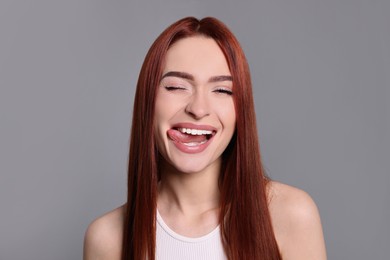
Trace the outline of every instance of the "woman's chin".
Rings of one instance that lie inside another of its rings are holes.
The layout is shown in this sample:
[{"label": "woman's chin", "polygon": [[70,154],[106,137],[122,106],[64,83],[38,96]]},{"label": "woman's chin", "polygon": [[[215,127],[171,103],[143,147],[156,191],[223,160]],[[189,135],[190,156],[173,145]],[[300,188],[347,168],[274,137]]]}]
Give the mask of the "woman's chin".
[{"label": "woman's chin", "polygon": [[[209,157],[208,160],[207,160],[199,158],[181,158],[178,160],[174,160],[176,159],[171,160],[170,164],[173,169],[171,169],[180,173],[193,174],[199,173],[207,171],[211,169],[215,170],[215,167],[219,168],[220,166],[220,160],[219,158],[212,160]],[[216,171],[219,172],[219,170]]]}]

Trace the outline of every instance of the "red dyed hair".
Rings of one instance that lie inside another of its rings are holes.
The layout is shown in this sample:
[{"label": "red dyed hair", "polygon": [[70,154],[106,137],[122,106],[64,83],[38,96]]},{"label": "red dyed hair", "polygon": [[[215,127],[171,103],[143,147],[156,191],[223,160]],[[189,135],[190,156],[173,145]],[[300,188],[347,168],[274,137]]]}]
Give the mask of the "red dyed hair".
[{"label": "red dyed hair", "polygon": [[208,17],[201,20],[191,17],[187,17],[176,22],[169,27],[156,39],[146,56],[138,80],[134,106],[129,158],[128,177],[128,192],[122,250],[122,259],[155,259],[156,231],[157,184],[159,179],[158,168],[158,154],[154,137],[150,135],[154,128],[155,97],[162,73],[163,62],[168,49],[175,42],[183,38],[200,35],[214,39],[224,53],[233,79],[234,100],[236,115],[236,131],[230,143],[223,154],[223,161],[220,176],[220,188],[221,198],[220,217],[221,237],[227,257],[232,260],[253,259],[276,260],[281,258],[272,228],[267,199],[266,186],[269,181],[265,176],[261,165],[251,82],[248,64],[238,41],[226,26],[217,19]]}]

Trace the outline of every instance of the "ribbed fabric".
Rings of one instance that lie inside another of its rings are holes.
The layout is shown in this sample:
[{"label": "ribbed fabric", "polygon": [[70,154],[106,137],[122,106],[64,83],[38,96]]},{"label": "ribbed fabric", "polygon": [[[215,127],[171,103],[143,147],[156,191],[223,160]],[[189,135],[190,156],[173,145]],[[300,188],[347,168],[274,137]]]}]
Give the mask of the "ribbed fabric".
[{"label": "ribbed fabric", "polygon": [[156,260],[226,260],[227,258],[224,252],[222,243],[220,237],[220,228],[219,226],[207,235],[201,237],[193,238],[183,236],[176,233],[165,224],[157,209],[156,245]]}]

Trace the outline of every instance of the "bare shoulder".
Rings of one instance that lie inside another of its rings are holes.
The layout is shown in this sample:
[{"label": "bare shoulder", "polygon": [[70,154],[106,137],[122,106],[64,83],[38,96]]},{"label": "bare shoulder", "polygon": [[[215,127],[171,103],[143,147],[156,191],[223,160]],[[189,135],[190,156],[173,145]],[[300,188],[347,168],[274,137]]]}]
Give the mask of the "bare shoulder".
[{"label": "bare shoulder", "polygon": [[107,213],[93,221],[88,227],[85,234],[84,243],[84,260],[98,260],[108,259],[112,260],[117,259],[119,260],[121,255],[121,250],[123,227],[124,218],[125,210],[125,205],[122,206]]},{"label": "bare shoulder", "polygon": [[269,208],[275,234],[283,259],[290,260],[298,259],[302,260],[307,259],[317,259],[319,260],[326,259],[326,253],[320,217],[316,204],[310,196],[305,192],[297,188],[280,183],[271,181],[268,188],[269,204]]}]

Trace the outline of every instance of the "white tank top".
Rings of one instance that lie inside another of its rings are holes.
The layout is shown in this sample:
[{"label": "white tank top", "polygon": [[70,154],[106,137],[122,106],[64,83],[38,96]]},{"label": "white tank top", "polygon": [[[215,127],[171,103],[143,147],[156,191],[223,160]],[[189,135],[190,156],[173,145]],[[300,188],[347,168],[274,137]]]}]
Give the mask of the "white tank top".
[{"label": "white tank top", "polygon": [[226,260],[227,258],[224,252],[223,246],[220,237],[220,228],[219,226],[207,235],[201,237],[193,238],[183,236],[176,233],[165,224],[157,209],[156,245],[156,260]]}]

